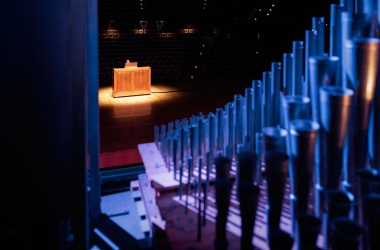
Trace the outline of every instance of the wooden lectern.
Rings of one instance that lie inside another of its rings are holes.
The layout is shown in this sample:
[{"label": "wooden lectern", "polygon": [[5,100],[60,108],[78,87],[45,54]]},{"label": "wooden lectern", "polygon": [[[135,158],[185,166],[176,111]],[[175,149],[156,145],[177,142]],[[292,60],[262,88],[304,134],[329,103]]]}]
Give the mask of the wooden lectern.
[{"label": "wooden lectern", "polygon": [[148,66],[141,67],[137,67],[137,63],[131,63],[127,61],[125,68],[114,68],[113,84],[112,89],[112,93],[113,97],[118,97],[140,95],[144,95],[151,94],[151,68]]}]

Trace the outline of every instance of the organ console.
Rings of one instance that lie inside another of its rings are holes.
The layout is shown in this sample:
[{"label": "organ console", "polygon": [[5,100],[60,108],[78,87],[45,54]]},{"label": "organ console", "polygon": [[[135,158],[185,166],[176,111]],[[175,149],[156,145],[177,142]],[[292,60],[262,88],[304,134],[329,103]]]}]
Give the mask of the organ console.
[{"label": "organ console", "polygon": [[[263,236],[253,235],[253,237],[264,237],[265,244],[256,247],[274,249],[281,246],[277,240],[283,239],[282,249],[294,247],[298,249],[308,248],[331,249],[376,249],[380,241],[375,235],[380,236],[380,193],[379,142],[371,139],[372,134],[378,135],[379,123],[380,76],[379,72],[380,38],[376,31],[380,23],[380,1],[341,1],[341,5],[331,4],[329,53],[325,53],[324,18],[313,18],[313,31],[306,31],[305,41],[294,41],[292,53],[284,53],[284,62],[273,62],[271,71],[263,72],[263,79],[252,79],[252,88],[246,92],[246,96],[236,95],[234,101],[206,117],[201,115],[175,122],[176,126],[169,131],[155,127],[155,144],[161,155],[165,156],[166,166],[171,172],[174,180],[187,180],[187,185],[197,182],[207,182],[209,186],[216,185],[217,208],[222,222],[217,229],[215,247],[224,248],[228,245],[224,230],[227,208],[231,204],[224,199],[231,197],[231,185],[238,185],[239,194],[243,194],[244,185],[226,180],[226,186],[222,187],[218,175],[220,166],[210,159],[223,159],[232,175],[236,175],[239,149],[254,154],[255,177],[247,187],[251,189],[264,183],[267,198],[265,202],[268,207],[266,221],[267,233]],[[284,228],[279,217],[286,218],[291,226]],[[291,206],[286,217],[281,211],[281,206]],[[251,213],[256,213],[256,204],[251,206]],[[202,123],[202,134],[196,129]],[[197,157],[202,157],[206,161],[197,161]],[[202,178],[191,178],[195,173]],[[186,192],[185,196],[192,196],[191,192]],[[216,200],[207,200],[208,204]]]}]

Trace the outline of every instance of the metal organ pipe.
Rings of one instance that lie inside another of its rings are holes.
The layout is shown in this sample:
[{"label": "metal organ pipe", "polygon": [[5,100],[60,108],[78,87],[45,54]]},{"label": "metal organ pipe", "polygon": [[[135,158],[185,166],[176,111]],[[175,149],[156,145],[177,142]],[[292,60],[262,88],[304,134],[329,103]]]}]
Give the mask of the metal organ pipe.
[{"label": "metal organ pipe", "polygon": [[[291,219],[293,235],[298,216],[302,213],[310,213],[319,219],[323,216],[324,229],[322,234],[326,234],[327,223],[335,219],[335,206],[341,201],[337,200],[332,201],[335,193],[342,194],[345,199],[345,214],[360,201],[363,190],[358,190],[358,183],[364,184],[362,171],[380,172],[380,80],[379,67],[380,41],[379,37],[380,7],[378,1],[341,0],[339,4],[331,4],[330,9],[329,52],[325,54],[325,17],[312,17],[312,29],[305,32],[305,41],[292,41],[292,52],[283,54],[282,62],[271,62],[271,71],[263,71],[261,79],[252,80],[252,86],[245,89],[244,96],[235,93],[233,101],[205,117],[201,115],[173,123],[154,127],[154,143],[164,158],[169,170],[173,169],[174,179],[179,180],[179,195],[182,196],[182,186],[186,183],[186,196],[191,195],[189,188],[194,183],[198,185],[197,196],[201,197],[200,186],[205,181],[204,198],[204,209],[206,209],[209,187],[215,184],[217,200],[228,206],[232,183],[228,176],[229,170],[232,174],[242,157],[242,152],[252,158],[250,171],[254,171],[254,189],[250,180],[248,181],[254,195],[258,196],[258,187],[265,178],[272,210],[268,209],[268,231],[267,240],[282,237],[288,239],[289,245],[293,244],[293,238],[278,228],[280,205],[283,197],[275,197],[277,183],[281,183],[277,194],[286,195],[282,190],[285,178],[289,178],[291,185],[290,198],[292,210]],[[227,210],[219,206],[222,212],[219,216],[215,245],[227,246],[224,229]],[[357,217],[357,208],[351,219],[369,222],[362,215]],[[325,245],[332,246],[330,235],[325,235]],[[194,167],[197,167],[198,178],[192,178]],[[243,192],[245,185],[239,182],[239,193]],[[315,194],[314,201],[308,199],[312,190]],[[278,242],[272,241],[267,244],[273,246]],[[250,246],[249,240],[244,240],[246,246]],[[308,205],[312,205],[314,209],[309,209]],[[365,211],[362,206],[359,213]],[[216,164],[216,179],[214,168]],[[370,191],[376,194],[380,191]],[[252,228],[251,222],[247,228]],[[240,167],[244,165],[241,160]],[[226,192],[225,196],[220,192]]]}]

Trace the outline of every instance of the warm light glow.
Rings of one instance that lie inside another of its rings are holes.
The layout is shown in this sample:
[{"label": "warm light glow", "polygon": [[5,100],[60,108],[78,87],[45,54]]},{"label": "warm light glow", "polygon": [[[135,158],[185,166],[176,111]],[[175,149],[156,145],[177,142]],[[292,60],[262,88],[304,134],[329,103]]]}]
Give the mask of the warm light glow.
[{"label": "warm light glow", "polygon": [[[172,101],[170,100],[180,101],[183,97],[181,90],[173,86],[163,83],[162,85],[161,83],[158,85],[152,85],[151,88],[152,93],[148,95],[131,96],[114,98],[112,95],[112,86],[99,87],[98,98],[99,106],[106,108],[111,108],[113,116],[117,118],[126,117],[146,115],[151,115],[151,107],[153,103],[164,101]],[[135,110],[135,112],[131,112],[131,110]],[[128,109],[128,112],[124,111]]]},{"label": "warm light glow", "polygon": [[269,16],[269,13],[267,13],[267,16]]}]

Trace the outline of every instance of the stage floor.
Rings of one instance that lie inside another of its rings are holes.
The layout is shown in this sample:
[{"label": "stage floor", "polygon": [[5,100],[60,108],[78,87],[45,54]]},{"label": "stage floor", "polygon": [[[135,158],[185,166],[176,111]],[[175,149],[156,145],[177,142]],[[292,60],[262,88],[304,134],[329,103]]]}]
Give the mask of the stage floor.
[{"label": "stage floor", "polygon": [[152,95],[146,95],[112,98],[112,86],[100,87],[98,95],[99,103],[100,129],[99,127],[100,139],[100,168],[105,168],[138,164],[142,163],[141,157],[138,151],[138,144],[147,143],[154,141],[154,126],[165,124],[176,120],[190,117],[202,113],[206,115],[211,112],[215,113],[216,109],[223,107],[228,102],[233,101],[235,94],[239,94],[244,95],[244,89],[252,86],[252,79],[242,79],[234,78],[232,79],[207,80],[194,80],[170,82],[160,82],[152,83],[151,89]]}]

